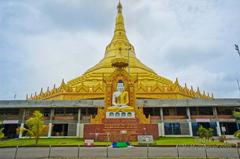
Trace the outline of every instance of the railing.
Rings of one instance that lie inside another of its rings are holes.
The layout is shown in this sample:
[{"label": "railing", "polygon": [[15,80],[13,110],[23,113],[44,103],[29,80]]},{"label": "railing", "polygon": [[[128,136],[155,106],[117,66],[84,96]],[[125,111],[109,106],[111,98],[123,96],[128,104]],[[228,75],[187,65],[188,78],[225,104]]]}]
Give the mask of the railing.
[{"label": "railing", "polygon": [[187,116],[181,115],[167,115],[169,116],[164,115],[164,119],[187,119]]},{"label": "railing", "polygon": [[216,116],[220,119],[236,119],[232,116],[234,115],[218,115]]},{"label": "railing", "polygon": [[21,120],[22,119],[20,115],[1,115],[0,120]]},{"label": "railing", "polygon": [[229,146],[218,146],[196,145],[182,145],[158,147],[152,146],[147,144],[143,147],[134,147],[121,149],[113,148],[109,145],[98,147],[93,147],[89,148],[82,145],[77,145],[69,147],[58,147],[49,145],[48,147],[22,147],[18,146],[15,148],[8,148],[0,149],[1,158],[15,158],[13,159],[22,158],[32,158],[30,159],[39,158],[65,158],[122,158],[153,158],[157,157],[178,158],[180,157],[197,158],[240,158],[240,154],[238,146],[233,147]]},{"label": "railing", "polygon": [[213,115],[191,115],[191,118],[194,119],[215,119],[215,116]]}]

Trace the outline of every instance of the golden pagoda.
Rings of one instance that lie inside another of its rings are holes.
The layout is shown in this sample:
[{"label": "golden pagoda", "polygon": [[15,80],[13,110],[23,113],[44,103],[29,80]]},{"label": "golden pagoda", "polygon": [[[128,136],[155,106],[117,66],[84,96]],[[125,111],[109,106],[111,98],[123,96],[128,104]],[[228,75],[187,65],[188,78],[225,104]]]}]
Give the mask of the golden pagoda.
[{"label": "golden pagoda", "polygon": [[115,71],[115,67],[112,65],[112,61],[117,60],[119,56],[124,57],[128,63],[128,67],[124,68],[130,76],[138,78],[137,79],[136,87],[135,91],[137,99],[195,99],[193,98],[209,99],[213,98],[213,95],[210,96],[204,92],[202,94],[199,89],[199,88],[195,91],[192,86],[189,90],[186,84],[183,86],[180,85],[177,78],[175,81],[172,81],[155,73],[152,69],[143,64],[136,56],[134,47],[129,41],[127,37],[124,24],[124,20],[122,12],[122,6],[119,1],[117,8],[117,13],[114,34],[111,42],[107,45],[103,59],[93,67],[89,69],[82,75],[74,79],[67,82],[67,84],[64,79],[59,87],[54,86],[50,91],[49,87],[45,93],[42,88],[39,94],[35,93],[35,95],[27,96],[27,100],[68,100],[91,99],[104,99],[105,93],[105,88],[104,79],[109,76]]}]

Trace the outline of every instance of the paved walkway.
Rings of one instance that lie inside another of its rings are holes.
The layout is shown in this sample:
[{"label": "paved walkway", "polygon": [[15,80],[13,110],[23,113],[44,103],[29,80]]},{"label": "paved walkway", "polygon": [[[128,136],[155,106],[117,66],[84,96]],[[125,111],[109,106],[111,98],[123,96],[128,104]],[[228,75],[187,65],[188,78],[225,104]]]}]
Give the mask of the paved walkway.
[{"label": "paved walkway", "polygon": [[[239,158],[239,156],[236,148],[222,148],[210,147],[206,149],[206,152],[204,147],[179,147],[178,149],[174,147],[150,147],[149,149],[146,147],[138,147],[122,148],[118,149],[108,147],[108,157],[112,158],[125,157],[123,158],[140,157],[147,157],[147,154],[149,154],[149,157],[178,157],[178,155],[181,157],[206,157],[210,157],[233,158]],[[45,148],[38,147],[32,148],[28,148],[20,147],[17,154],[17,159],[39,159],[48,158],[49,148],[45,147]],[[107,157],[107,147],[89,147],[91,148],[84,147],[80,147],[79,153],[80,157],[95,158],[103,158]],[[78,154],[78,147],[53,147],[51,153],[51,157],[55,158],[56,157],[68,157],[77,158]],[[14,159],[15,152],[16,148],[0,148],[0,159]]]}]

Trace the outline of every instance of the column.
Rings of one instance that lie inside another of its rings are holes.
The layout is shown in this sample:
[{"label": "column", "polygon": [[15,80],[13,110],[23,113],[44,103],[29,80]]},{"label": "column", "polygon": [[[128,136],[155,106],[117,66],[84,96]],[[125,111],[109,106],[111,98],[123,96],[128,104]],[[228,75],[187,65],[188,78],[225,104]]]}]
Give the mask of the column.
[{"label": "column", "polygon": [[186,107],[187,115],[188,119],[187,119],[189,127],[189,135],[192,136],[193,136],[192,126],[191,117],[190,108],[188,107]]},{"label": "column", "polygon": [[76,136],[79,137],[80,137],[80,124],[81,112],[81,108],[78,108],[78,112],[77,123]]},{"label": "column", "polygon": [[162,106],[160,109],[161,123],[161,130],[162,132],[161,131],[162,136],[165,136],[164,123],[163,110]]},{"label": "column", "polygon": [[51,136],[52,130],[52,122],[54,114],[54,108],[51,108],[50,113],[49,127],[48,132],[48,138],[52,137]]},{"label": "column", "polygon": [[[22,119],[21,122],[20,129],[23,129],[24,128],[25,116],[25,109],[23,109]],[[21,130],[19,133],[19,138],[22,138],[23,132]]]},{"label": "column", "polygon": [[217,108],[215,107],[213,107],[213,114],[215,118],[216,122],[216,128],[218,137],[219,136],[221,136],[221,130],[219,120],[218,121]]}]

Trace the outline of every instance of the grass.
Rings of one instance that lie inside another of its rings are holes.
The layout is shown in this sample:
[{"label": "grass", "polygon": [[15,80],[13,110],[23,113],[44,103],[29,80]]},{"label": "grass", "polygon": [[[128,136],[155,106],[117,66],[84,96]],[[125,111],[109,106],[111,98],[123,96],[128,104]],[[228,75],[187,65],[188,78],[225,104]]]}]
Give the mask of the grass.
[{"label": "grass", "polygon": [[186,137],[177,137],[179,138],[173,137],[162,137],[160,138],[156,140],[155,139],[155,144],[158,145],[181,145],[185,144],[190,145],[199,145],[203,144],[210,145],[221,145],[225,144],[221,142],[215,140],[215,141],[199,139],[200,138]]},{"label": "grass", "polygon": [[[175,145],[179,144],[196,145],[206,144],[209,145],[222,145],[224,144],[218,141],[204,141],[200,139],[196,138],[188,137],[163,137],[154,141],[154,144],[157,145]],[[73,138],[41,138],[39,141],[38,146],[45,146],[52,145],[52,146],[56,145],[61,146],[68,145],[73,146],[80,145],[84,145],[84,143],[83,139]],[[0,141],[0,147],[17,146],[36,146],[35,144],[35,140],[33,139],[26,138],[22,139],[14,139],[4,140]],[[112,143],[110,142],[94,142],[94,145],[109,145]],[[131,142],[132,145],[138,145],[138,142]]]},{"label": "grass", "polygon": [[[39,143],[38,144],[39,146],[52,145],[83,145],[84,143],[82,139],[66,138],[49,138],[51,139],[45,138],[41,138],[43,139],[39,139]],[[33,139],[26,138],[22,139],[12,139],[0,141],[0,147],[7,146],[18,146],[16,145],[23,146],[31,146],[35,145],[35,140]]]}]

